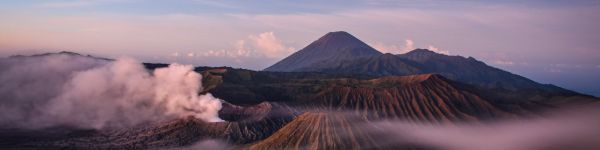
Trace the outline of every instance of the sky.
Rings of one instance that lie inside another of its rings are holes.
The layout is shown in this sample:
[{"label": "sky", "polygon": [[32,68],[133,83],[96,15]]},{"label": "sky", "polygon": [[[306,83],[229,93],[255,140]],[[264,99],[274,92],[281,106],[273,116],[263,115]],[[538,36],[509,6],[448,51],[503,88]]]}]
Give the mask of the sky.
[{"label": "sky", "polygon": [[467,0],[447,1],[424,0],[420,1],[386,0],[301,0],[295,1],[273,0],[108,0],[46,0],[42,1],[4,0],[0,2],[0,58],[18,54],[25,55],[50,52],[69,51],[109,58],[128,56],[147,62],[180,63],[207,66],[227,66],[257,70],[263,69],[314,41],[329,31],[347,31],[382,52],[398,54],[417,48],[427,48],[449,55],[471,56],[488,64],[529,78],[541,83],[553,84],[580,92],[600,96],[600,0],[559,1],[555,0],[523,1],[514,0],[486,1],[471,1]]}]

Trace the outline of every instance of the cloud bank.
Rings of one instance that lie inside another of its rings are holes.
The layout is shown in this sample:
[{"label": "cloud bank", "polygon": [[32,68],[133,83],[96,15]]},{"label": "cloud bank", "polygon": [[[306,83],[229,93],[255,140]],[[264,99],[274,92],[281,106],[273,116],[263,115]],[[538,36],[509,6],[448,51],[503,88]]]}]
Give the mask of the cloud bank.
[{"label": "cloud bank", "polygon": [[280,39],[276,35],[273,31],[268,32],[264,32],[257,34],[250,34],[244,38],[235,41],[230,43],[228,48],[220,49],[203,49],[179,51],[173,52],[167,55],[167,58],[172,62],[200,63],[200,65],[217,66],[229,66],[234,67],[242,65],[253,66],[252,68],[261,69],[267,67],[282,58],[286,57],[294,52],[294,48],[287,45]]},{"label": "cloud bank", "polygon": [[404,45],[398,45],[392,44],[388,45],[383,43],[384,42],[376,42],[373,44],[371,44],[372,47],[383,53],[400,54],[408,52],[415,49],[414,42],[414,41],[410,39],[406,39]]},{"label": "cloud bank", "polygon": [[[406,39],[404,45],[398,45],[392,44],[388,45],[381,42],[376,42],[373,44],[371,44],[372,47],[383,53],[400,54],[406,53],[411,51],[415,49],[415,43],[414,41],[410,39]],[[428,49],[434,52],[442,54],[448,55],[450,54],[448,50],[443,50],[439,48],[432,45],[428,45],[427,48]]]},{"label": "cloud bank", "polygon": [[382,139],[379,141],[406,142],[421,145],[427,145],[447,150],[479,150],[483,149],[490,150],[546,150],[550,149],[563,150],[581,150],[596,149],[600,148],[600,122],[598,109],[600,105],[593,104],[587,106],[573,107],[566,109],[556,110],[552,113],[545,113],[539,118],[534,118],[510,120],[502,120],[494,122],[484,123],[435,124],[419,123],[410,123],[398,121],[386,121],[374,122],[377,126],[376,130],[384,131],[395,138]]},{"label": "cloud bank", "polygon": [[209,94],[203,95],[197,95],[201,89],[201,75],[193,71],[193,66],[173,64],[166,68],[159,68],[150,73],[142,64],[131,58],[121,58],[114,61],[103,60],[74,54],[50,54],[40,56],[7,58],[0,60],[0,82],[4,83],[0,88],[0,127],[27,128],[42,128],[56,126],[71,126],[83,128],[97,128],[124,127],[138,125],[142,123],[191,116],[207,121],[222,121],[217,115],[221,107],[221,101]]}]

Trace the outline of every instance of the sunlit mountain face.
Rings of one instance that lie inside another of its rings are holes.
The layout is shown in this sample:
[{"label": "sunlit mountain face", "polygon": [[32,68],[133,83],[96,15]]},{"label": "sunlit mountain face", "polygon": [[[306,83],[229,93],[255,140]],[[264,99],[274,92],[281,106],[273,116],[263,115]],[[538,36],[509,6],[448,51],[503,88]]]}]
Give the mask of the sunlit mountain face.
[{"label": "sunlit mountain face", "polygon": [[423,2],[395,1],[275,1],[269,2],[237,1],[112,1],[108,0],[68,1],[53,0],[41,2],[11,1],[0,2],[0,77],[0,149],[253,149],[257,150],[286,149],[344,149],[469,150],[543,150],[552,149],[585,150],[600,149],[600,102],[598,98],[599,66],[598,24],[600,3],[593,1],[558,2],[550,1],[512,2],[431,1]]}]

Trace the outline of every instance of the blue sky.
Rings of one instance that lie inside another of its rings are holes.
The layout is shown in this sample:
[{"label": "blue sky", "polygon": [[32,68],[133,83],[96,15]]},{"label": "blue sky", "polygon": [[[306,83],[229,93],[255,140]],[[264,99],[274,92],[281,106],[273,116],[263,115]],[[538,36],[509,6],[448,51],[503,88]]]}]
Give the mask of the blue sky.
[{"label": "blue sky", "polygon": [[229,66],[259,70],[268,66],[301,48],[328,32],[342,30],[347,31],[381,51],[392,53],[404,53],[414,48],[432,48],[441,53],[474,57],[490,65],[516,73],[542,83],[549,83],[586,93],[600,95],[600,1],[515,1],[509,0],[489,2],[475,1],[449,1],[341,0],[323,1],[315,0],[293,1],[268,0],[260,1],[202,0],[52,0],[39,1],[5,0],[0,2],[0,56],[4,57],[17,54],[30,54],[65,50],[107,57],[131,56],[144,61],[155,62],[175,62],[198,65],[217,66]]}]

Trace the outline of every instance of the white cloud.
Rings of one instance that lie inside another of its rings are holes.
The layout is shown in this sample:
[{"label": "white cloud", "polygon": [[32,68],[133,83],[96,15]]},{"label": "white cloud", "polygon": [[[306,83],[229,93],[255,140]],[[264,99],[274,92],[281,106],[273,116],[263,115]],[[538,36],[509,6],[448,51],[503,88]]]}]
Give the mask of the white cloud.
[{"label": "white cloud", "polygon": [[407,51],[414,50],[415,48],[414,49],[414,44],[413,40],[408,39],[406,40],[405,41],[405,46],[404,50]]},{"label": "white cloud", "polygon": [[246,43],[245,40],[238,40],[234,45],[234,49],[236,50],[240,53],[244,52],[246,51],[245,44]]},{"label": "white cloud", "polygon": [[239,40],[232,44],[232,48],[217,50],[211,50],[205,51],[199,56],[224,57],[234,58],[249,57],[258,57],[277,58],[281,58],[289,55],[293,52],[293,48],[285,46],[275,35],[273,32],[266,32],[256,35],[249,35],[247,39]]},{"label": "white cloud", "polygon": [[249,47],[245,40],[238,40],[237,42],[233,43],[231,48],[226,49],[210,50],[205,50],[201,53],[196,56],[211,57],[224,57],[237,59],[243,57],[260,57],[261,55],[254,50]]},{"label": "white cloud", "polygon": [[191,52],[190,52],[186,55],[189,57],[194,57],[195,55],[195,53]]},{"label": "white cloud", "polygon": [[428,49],[437,53],[448,55],[449,55],[449,51],[445,50],[441,50],[441,49],[432,45],[430,45],[429,44]]},{"label": "white cloud", "polygon": [[[415,44],[414,40],[410,39],[406,39],[403,45],[398,45],[392,44],[388,45],[382,42],[376,42],[370,45],[383,53],[385,53],[400,54],[404,53],[409,52],[415,49]],[[448,55],[449,55],[449,51],[445,50],[441,50],[441,49],[432,45],[428,45],[428,49],[437,53]]]},{"label": "white cloud", "polygon": [[378,50],[383,53],[400,54],[408,52],[412,50],[414,50],[414,44],[413,40],[409,39],[407,39],[403,42],[406,42],[402,45],[400,45],[392,44],[388,45],[382,42],[376,42],[372,44],[370,44],[372,47]]},{"label": "white cloud", "polygon": [[372,44],[370,44],[370,45],[377,50],[383,53],[389,53],[396,54],[397,51],[400,51],[400,46],[392,44],[393,45],[386,45],[385,43],[381,42],[376,42]]},{"label": "white cloud", "polygon": [[255,48],[261,53],[265,56],[271,58],[279,58],[284,57],[290,54],[293,50],[291,47],[287,47],[275,36],[273,32],[265,32],[263,33],[262,33],[257,36],[251,35],[249,38]]},{"label": "white cloud", "polygon": [[169,62],[180,63],[188,63],[200,65],[217,66],[227,66],[236,67],[243,66],[248,69],[261,69],[269,65],[270,65],[284,57],[290,55],[294,49],[283,44],[283,42],[276,37],[274,32],[264,32],[259,34],[250,34],[244,39],[236,40],[236,41],[224,46],[224,48],[205,49],[201,48],[187,51],[179,51],[168,54],[166,58]]},{"label": "white cloud", "polygon": [[511,61],[503,60],[497,60],[492,62],[495,64],[500,65],[511,66],[515,65],[515,62]]}]

